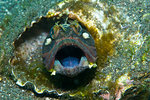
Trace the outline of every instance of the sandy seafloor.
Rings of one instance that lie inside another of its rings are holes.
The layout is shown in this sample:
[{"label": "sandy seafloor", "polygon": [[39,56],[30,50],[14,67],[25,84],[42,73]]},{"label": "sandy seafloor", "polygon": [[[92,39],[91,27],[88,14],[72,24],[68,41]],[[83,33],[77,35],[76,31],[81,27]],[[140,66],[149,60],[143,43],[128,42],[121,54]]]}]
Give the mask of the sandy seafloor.
[{"label": "sandy seafloor", "polygon": [[[0,65],[0,100],[34,100],[53,100],[53,98],[45,97],[39,97],[35,95],[35,94],[30,91],[25,90],[20,88],[11,80],[10,80],[8,76],[6,78],[7,73],[7,70],[4,71],[6,72],[2,72],[1,73],[2,69]],[[143,26],[141,29],[143,29],[146,31],[142,34],[145,34],[150,35],[150,22],[148,23],[143,21],[142,16],[143,18],[143,15],[149,14],[148,19],[150,19],[150,0],[104,0],[110,5],[115,4],[113,5],[122,6],[128,9],[128,15],[135,20],[135,21]],[[19,9],[20,4],[24,1],[29,1],[28,5],[29,3],[29,6],[31,1],[31,7],[33,3],[34,5],[34,0],[0,0],[0,24],[7,14],[14,15],[12,14],[16,13],[14,9]],[[35,4],[39,4],[46,1],[47,0],[39,0],[39,2],[36,1],[38,0],[35,0]],[[62,1],[60,0],[53,0],[52,2],[51,0],[51,5],[54,6],[56,2]],[[1,40],[2,30],[0,30],[0,39]],[[0,53],[1,54],[0,56],[2,59],[2,53]],[[0,41],[0,44],[2,44],[2,42]],[[25,4],[24,6],[26,6]],[[0,49],[1,51],[1,47]]]}]

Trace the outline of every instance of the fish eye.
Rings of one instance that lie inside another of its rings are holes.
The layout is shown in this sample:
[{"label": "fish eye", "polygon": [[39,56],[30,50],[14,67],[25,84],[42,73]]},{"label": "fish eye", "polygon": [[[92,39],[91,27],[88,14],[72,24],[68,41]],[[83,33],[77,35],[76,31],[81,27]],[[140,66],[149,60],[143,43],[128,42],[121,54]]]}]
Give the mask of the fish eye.
[{"label": "fish eye", "polygon": [[45,45],[49,45],[52,41],[52,39],[51,38],[47,38],[45,44]]},{"label": "fish eye", "polygon": [[49,34],[52,39],[55,39],[58,35],[60,28],[60,26],[58,25],[54,25],[50,30]]},{"label": "fish eye", "polygon": [[90,38],[88,33],[84,32],[85,33],[82,33],[83,38],[86,39]]}]

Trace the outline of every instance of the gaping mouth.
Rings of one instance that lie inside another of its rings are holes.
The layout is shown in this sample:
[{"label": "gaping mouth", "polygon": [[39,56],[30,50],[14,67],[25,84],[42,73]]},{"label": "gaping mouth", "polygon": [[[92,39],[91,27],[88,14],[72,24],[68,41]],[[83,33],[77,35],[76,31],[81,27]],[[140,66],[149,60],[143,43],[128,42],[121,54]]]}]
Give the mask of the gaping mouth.
[{"label": "gaping mouth", "polygon": [[77,44],[65,45],[63,43],[62,47],[61,45],[57,51],[55,51],[56,53],[54,58],[52,59],[55,59],[53,63],[54,63],[53,68],[56,72],[70,77],[75,76],[83,71],[89,67],[89,62],[87,61],[91,61],[87,58],[93,58],[88,56],[90,56],[90,54],[86,52],[87,51],[83,49],[87,49],[86,48]]},{"label": "gaping mouth", "polygon": [[73,68],[79,65],[79,64],[81,60],[81,58],[85,56],[83,51],[78,47],[73,45],[69,45],[71,46],[63,46],[57,53],[55,57],[55,61],[59,61],[64,68]]},{"label": "gaping mouth", "polygon": [[43,44],[42,53],[43,53],[44,63],[48,71],[52,72],[52,75],[54,75],[57,73],[61,74],[66,76],[73,77],[84,71],[85,69],[89,68],[89,62],[91,63],[95,63],[97,58],[96,50],[93,38],[92,37],[89,33],[78,24],[72,24],[68,22],[70,24],[64,24],[56,25],[52,27],[49,34],[45,40]]},{"label": "gaping mouth", "polygon": [[[96,60],[96,51],[95,47],[89,46],[84,43],[81,41],[74,38],[72,39],[67,38],[58,42],[57,41],[51,49],[49,45],[43,47],[43,51],[44,62],[47,68],[50,72],[55,71],[57,73],[67,76],[72,77],[77,75],[86,69],[89,68],[89,62],[90,62],[94,63]],[[48,51],[47,53],[48,48],[51,51]],[[45,54],[44,51],[45,51],[46,51]]]}]

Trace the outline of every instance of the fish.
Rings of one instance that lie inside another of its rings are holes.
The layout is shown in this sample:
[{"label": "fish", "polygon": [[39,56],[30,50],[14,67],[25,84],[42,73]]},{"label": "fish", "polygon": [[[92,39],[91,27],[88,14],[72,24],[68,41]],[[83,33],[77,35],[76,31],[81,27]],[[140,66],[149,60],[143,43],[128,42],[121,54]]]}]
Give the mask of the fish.
[{"label": "fish", "polygon": [[[14,5],[16,7],[12,10],[13,14],[9,12],[0,24],[0,67],[1,65],[0,72],[0,85],[2,82],[2,87],[0,91],[3,94],[9,94],[8,91],[12,91],[8,97],[14,99],[14,94],[19,98],[29,99],[30,96],[37,99],[41,98],[45,99],[49,98],[64,99],[112,99],[121,99],[134,97],[130,94],[134,94],[139,97],[144,95],[147,99],[149,92],[145,87],[148,87],[149,75],[148,57],[149,57],[148,48],[148,31],[146,34],[147,27],[142,30],[140,25],[132,20],[133,17],[125,13],[125,9],[129,12],[127,7],[118,7],[118,3],[109,5],[108,1],[86,0],[65,0],[56,4],[52,7],[53,2],[46,0],[41,2],[29,1],[31,2],[24,1],[20,6]],[[141,20],[143,23],[147,23],[148,14],[144,14]],[[8,99],[5,95],[1,95],[2,99]],[[28,95],[28,91],[33,95]],[[6,86],[11,87],[9,90]],[[19,92],[19,95],[14,93]],[[24,96],[25,93],[29,96]],[[21,8],[16,8],[21,6]]]},{"label": "fish", "polygon": [[52,70],[53,72],[52,71],[53,75],[55,72],[70,77],[72,77],[78,74],[88,68],[89,68],[89,63],[95,63],[96,61],[97,56],[96,51],[95,44],[93,39],[89,32],[88,32],[79,25],[79,23],[75,22],[70,22],[69,24],[65,23],[63,24],[55,25],[51,28],[50,33],[47,37],[43,44],[43,53],[44,63],[47,67],[47,70]]}]

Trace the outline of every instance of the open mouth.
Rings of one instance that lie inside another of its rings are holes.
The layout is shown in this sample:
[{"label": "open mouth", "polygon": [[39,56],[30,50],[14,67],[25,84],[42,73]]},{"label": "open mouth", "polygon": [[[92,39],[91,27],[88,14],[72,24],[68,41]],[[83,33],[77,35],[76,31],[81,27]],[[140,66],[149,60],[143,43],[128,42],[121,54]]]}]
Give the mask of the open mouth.
[{"label": "open mouth", "polygon": [[[74,39],[65,39],[61,41],[60,41],[57,43],[51,48],[49,52],[43,54],[44,60],[45,65],[46,65],[48,70],[50,71],[54,71],[55,69],[56,73],[58,73],[67,76],[72,77],[77,75],[81,72],[88,68],[89,68],[89,62],[95,62],[96,58],[96,53],[95,48],[89,47],[85,45],[84,44],[84,43],[80,41],[80,42]],[[44,46],[43,51],[46,49],[46,50],[51,46]],[[52,69],[54,70],[51,70]]]},{"label": "open mouth", "polygon": [[[49,35],[48,35],[43,44],[42,52],[43,54],[43,60],[46,67],[49,72],[52,72],[52,75],[55,75],[56,73],[70,77],[72,77],[76,76],[80,73],[84,71],[85,69],[89,68],[89,63],[95,63],[97,58],[96,50],[95,46],[94,41],[91,35],[79,25],[77,24],[62,24],[59,26],[57,25],[51,28]],[[75,26],[72,26],[73,25]],[[79,26],[76,26],[77,25]]]},{"label": "open mouth", "polygon": [[84,69],[88,68],[88,64],[89,66],[87,58],[85,55],[84,51],[77,46],[73,45],[66,45],[68,46],[64,45],[66,46],[62,46],[57,52],[55,56],[54,67],[54,69],[58,72],[56,73],[60,73],[67,76],[74,76],[83,71],[84,71]]},{"label": "open mouth", "polygon": [[65,46],[60,49],[57,53],[55,57],[55,60],[58,60],[61,64],[63,67],[68,68],[73,68],[79,65],[80,61],[81,61],[81,57],[85,56],[84,55],[84,52],[79,48],[76,46],[72,46],[74,45],[70,46]]}]

